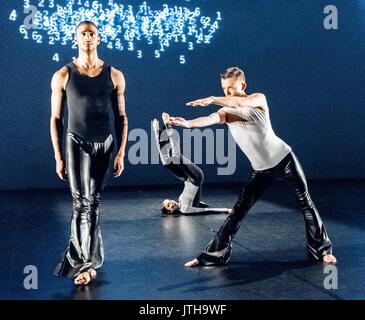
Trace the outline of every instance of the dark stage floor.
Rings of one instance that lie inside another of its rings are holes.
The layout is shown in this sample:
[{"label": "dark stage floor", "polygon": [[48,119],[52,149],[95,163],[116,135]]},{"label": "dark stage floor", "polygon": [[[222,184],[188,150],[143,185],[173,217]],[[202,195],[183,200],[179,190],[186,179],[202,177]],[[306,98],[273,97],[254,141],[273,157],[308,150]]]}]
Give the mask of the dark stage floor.
[{"label": "dark stage floor", "polygon": [[[324,284],[328,275],[334,276],[334,270],[325,270],[323,264],[310,262],[307,258],[304,237],[304,222],[291,191],[281,181],[272,186],[246,217],[234,241],[232,258],[228,266],[190,269],[184,267],[184,262],[198,254],[225,219],[225,215],[162,217],[159,211],[159,203],[164,196],[177,197],[181,187],[170,187],[160,191],[156,188],[142,191],[108,190],[104,192],[101,226],[104,239],[106,261],[96,281],[87,287],[77,289],[70,279],[53,277],[52,271],[68,240],[71,201],[68,191],[40,191],[0,192],[1,214],[0,299],[158,299],[179,300],[231,299],[365,299],[365,213],[363,209],[365,200],[365,181],[314,181],[309,183],[312,196],[321,214],[334,247],[334,253],[338,259],[338,289],[325,289]],[[240,186],[220,186],[205,187],[203,200],[214,206],[232,206],[240,191]],[[35,265],[38,271],[38,289],[26,290],[22,282],[26,276],[23,271],[27,265]]]}]

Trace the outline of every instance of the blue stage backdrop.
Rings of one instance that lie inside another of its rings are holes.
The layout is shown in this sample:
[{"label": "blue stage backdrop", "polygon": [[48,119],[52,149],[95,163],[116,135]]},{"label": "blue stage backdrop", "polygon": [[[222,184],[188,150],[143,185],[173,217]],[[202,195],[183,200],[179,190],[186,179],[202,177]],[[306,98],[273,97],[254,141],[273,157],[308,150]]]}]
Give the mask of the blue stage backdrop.
[{"label": "blue stage backdrop", "polygon": [[[0,8],[1,132],[0,189],[56,188],[68,186],[57,178],[49,132],[50,102],[50,83],[53,73],[78,55],[72,43],[74,26],[81,18],[97,21],[101,34],[100,57],[123,72],[126,79],[126,106],[129,122],[129,135],[125,171],[120,179],[114,180],[108,175],[107,185],[129,186],[176,183],[174,179],[158,164],[151,164],[151,153],[156,151],[151,139],[150,121],[164,111],[189,118],[208,114],[218,108],[213,106],[193,109],[185,106],[186,101],[210,95],[222,95],[218,73],[230,66],[240,66],[246,73],[249,93],[261,91],[266,94],[270,106],[273,128],[280,137],[290,144],[301,160],[309,179],[365,178],[364,111],[365,1],[330,1],[338,10],[338,28],[327,30],[328,25],[335,26],[335,21],[325,17],[336,12],[325,8],[329,1],[287,0],[230,0],[224,1],[202,0],[156,1],[106,0],[102,1],[70,0],[18,0],[14,1],[1,1]],[[204,156],[202,166],[208,183],[243,182],[251,166],[239,149],[230,164],[236,167],[233,174],[217,175],[217,169],[228,165],[217,160],[215,150],[210,149],[228,142],[228,129],[217,125],[213,130],[224,129],[224,137],[214,138],[213,144],[203,143],[203,148],[210,150],[215,159]],[[134,154],[146,160],[136,165]]]}]

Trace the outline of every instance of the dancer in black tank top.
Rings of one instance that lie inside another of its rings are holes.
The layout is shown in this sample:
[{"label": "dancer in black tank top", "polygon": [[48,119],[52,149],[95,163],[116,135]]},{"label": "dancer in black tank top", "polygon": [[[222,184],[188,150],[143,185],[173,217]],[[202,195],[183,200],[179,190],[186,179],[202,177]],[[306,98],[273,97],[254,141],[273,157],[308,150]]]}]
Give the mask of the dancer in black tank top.
[{"label": "dancer in black tank top", "polygon": [[106,138],[110,135],[111,131],[109,124],[110,98],[114,87],[110,73],[112,67],[102,65],[100,73],[93,77],[88,76],[79,72],[76,67],[73,61],[66,66],[68,71],[68,80],[65,87],[66,96],[66,100],[68,108],[68,131],[77,135],[88,141],[99,142],[104,142]]},{"label": "dancer in black tank top", "polygon": [[[109,116],[112,110],[114,116],[115,134],[117,139],[118,151],[114,161],[115,176],[119,177],[124,169],[124,159],[127,131],[127,120],[124,97],[125,81],[122,73],[108,65],[97,57],[97,47],[100,42],[97,27],[92,22],[84,21],[77,26],[75,39],[79,48],[79,57],[55,73],[52,79],[52,98],[51,135],[56,161],[56,170],[59,177],[63,180],[68,179],[73,201],[73,208],[71,222],[71,234],[69,243],[55,271],[55,275],[73,277],[75,284],[86,285],[96,277],[96,270],[102,266],[104,259],[104,251],[99,222],[99,209],[104,178],[108,170],[109,161],[114,145]],[[68,125],[66,137],[65,158],[62,153],[63,111],[65,103],[68,109]]]}]

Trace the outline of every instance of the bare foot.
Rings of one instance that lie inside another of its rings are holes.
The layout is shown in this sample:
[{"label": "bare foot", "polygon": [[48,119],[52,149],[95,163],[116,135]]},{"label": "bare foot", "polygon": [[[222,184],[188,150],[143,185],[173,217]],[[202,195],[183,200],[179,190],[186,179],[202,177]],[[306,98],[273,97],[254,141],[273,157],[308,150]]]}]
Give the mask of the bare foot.
[{"label": "bare foot", "polygon": [[323,256],[323,262],[329,264],[335,264],[337,261],[336,257],[330,254],[328,255]]},{"label": "bare foot", "polygon": [[153,127],[156,131],[159,130],[159,123],[157,119],[154,119],[153,122]]},{"label": "bare foot", "polygon": [[162,114],[162,118],[164,123],[168,123],[170,119],[170,115],[167,113],[163,112]]},{"label": "bare foot", "polygon": [[199,260],[195,258],[195,259],[192,260],[185,263],[185,266],[188,267],[194,267],[198,265],[199,264]]},{"label": "bare foot", "polygon": [[91,268],[91,269],[88,270],[89,275],[90,273],[91,279],[92,280],[96,279],[97,274],[96,270]]},{"label": "bare foot", "polygon": [[90,276],[88,272],[83,272],[77,276],[74,280],[74,284],[79,285],[85,285],[91,281]]},{"label": "bare foot", "polygon": [[89,269],[89,270],[80,274],[75,278],[74,283],[77,285],[87,285],[91,280],[95,279],[97,274],[95,270],[93,269]]}]

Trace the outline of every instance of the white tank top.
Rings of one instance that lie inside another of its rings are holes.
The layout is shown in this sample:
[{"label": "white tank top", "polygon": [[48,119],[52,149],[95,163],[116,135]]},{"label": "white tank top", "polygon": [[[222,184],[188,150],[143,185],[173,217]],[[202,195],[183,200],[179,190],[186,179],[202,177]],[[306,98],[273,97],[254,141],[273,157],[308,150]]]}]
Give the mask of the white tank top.
[{"label": "white tank top", "polygon": [[243,118],[244,120],[235,121],[227,124],[232,135],[239,147],[245,154],[249,160],[253,169],[259,171],[269,169],[275,166],[291,152],[291,147],[278,137],[277,137],[272,128],[268,109],[265,111],[259,108],[249,107],[231,108],[225,107],[221,109],[227,113],[227,120],[231,116]]}]

